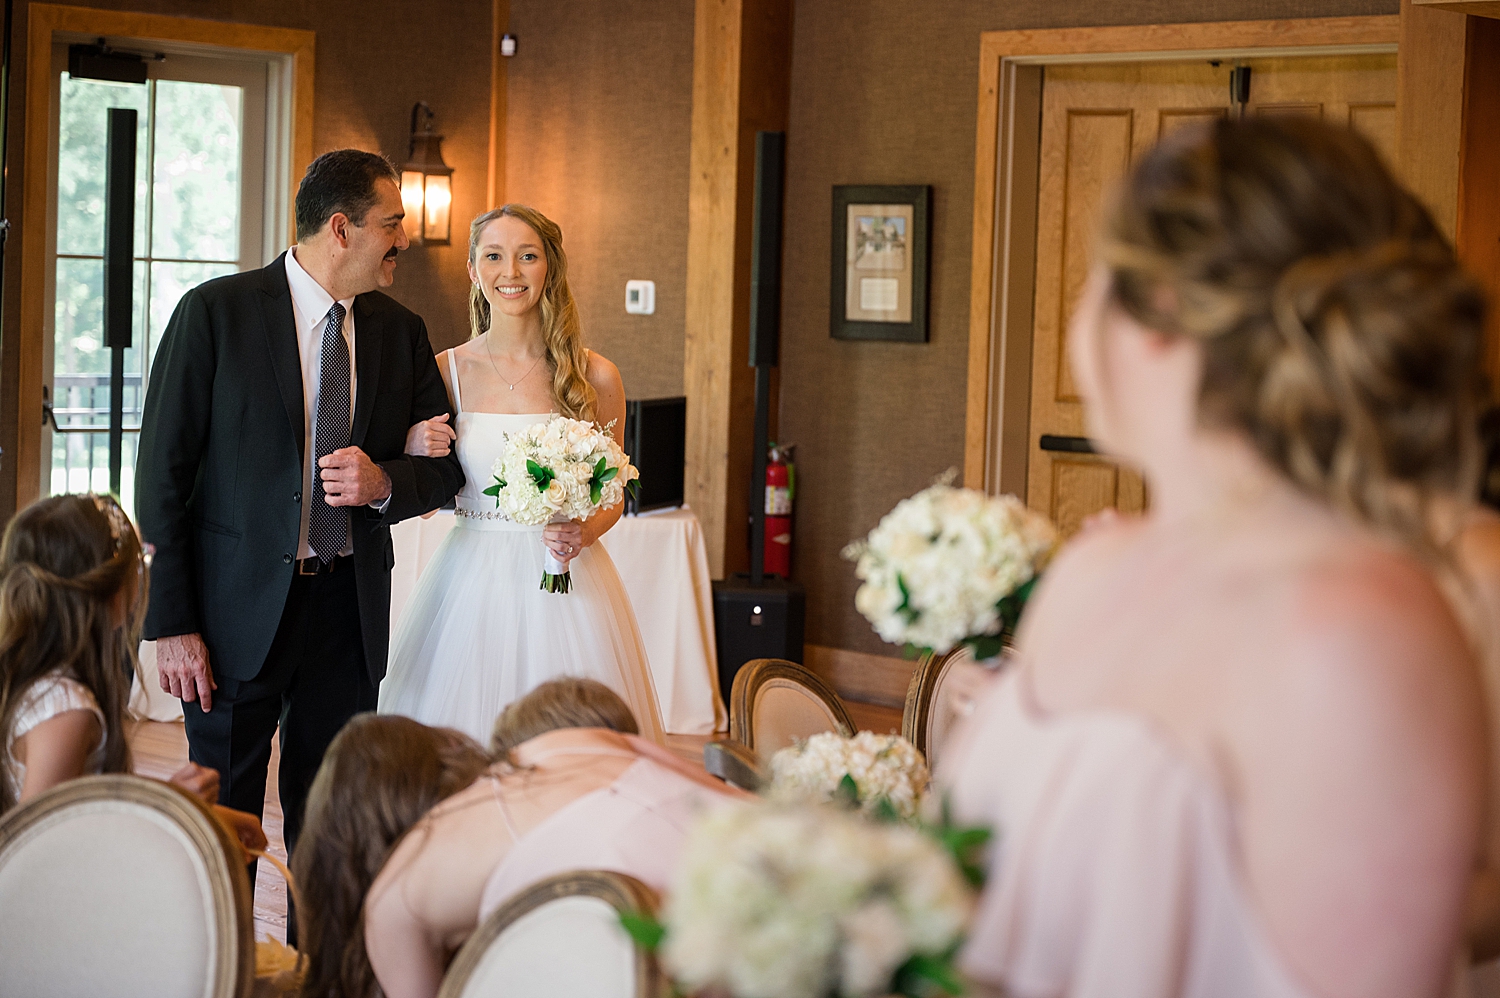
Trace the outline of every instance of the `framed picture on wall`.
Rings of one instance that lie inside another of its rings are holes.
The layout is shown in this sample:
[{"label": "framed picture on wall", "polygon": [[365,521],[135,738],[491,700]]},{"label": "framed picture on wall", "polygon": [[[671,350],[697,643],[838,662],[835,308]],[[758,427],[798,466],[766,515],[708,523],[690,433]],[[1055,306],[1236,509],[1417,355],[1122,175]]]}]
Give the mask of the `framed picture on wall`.
[{"label": "framed picture on wall", "polygon": [[833,339],[927,342],[930,223],[932,187],[847,185],[833,187],[830,332]]}]

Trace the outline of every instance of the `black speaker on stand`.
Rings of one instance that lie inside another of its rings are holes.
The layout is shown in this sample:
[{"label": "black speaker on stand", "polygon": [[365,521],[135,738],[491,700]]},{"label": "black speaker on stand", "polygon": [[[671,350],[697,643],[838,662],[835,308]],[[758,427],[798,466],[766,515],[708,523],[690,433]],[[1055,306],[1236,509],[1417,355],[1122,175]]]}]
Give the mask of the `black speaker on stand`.
[{"label": "black speaker on stand", "polygon": [[769,434],[771,371],[778,364],[783,185],[785,136],[781,131],[756,133],[755,188],[753,213],[750,312],[750,365],[755,368],[755,405],[752,471],[750,491],[750,530],[751,570],[748,575],[736,575],[713,583],[719,682],[727,706],[736,673],[745,662],[758,658],[780,658],[802,663],[806,600],[804,588],[791,580],[764,576],[766,469]]}]

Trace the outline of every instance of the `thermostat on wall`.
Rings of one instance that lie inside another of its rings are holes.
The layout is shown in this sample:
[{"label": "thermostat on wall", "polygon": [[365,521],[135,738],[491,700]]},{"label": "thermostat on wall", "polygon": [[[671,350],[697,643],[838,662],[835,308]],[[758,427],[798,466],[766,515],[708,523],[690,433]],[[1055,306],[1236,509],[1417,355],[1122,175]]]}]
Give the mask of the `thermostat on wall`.
[{"label": "thermostat on wall", "polygon": [[630,314],[654,314],[654,309],[655,286],[653,281],[645,280],[628,280],[626,287],[626,311]]}]

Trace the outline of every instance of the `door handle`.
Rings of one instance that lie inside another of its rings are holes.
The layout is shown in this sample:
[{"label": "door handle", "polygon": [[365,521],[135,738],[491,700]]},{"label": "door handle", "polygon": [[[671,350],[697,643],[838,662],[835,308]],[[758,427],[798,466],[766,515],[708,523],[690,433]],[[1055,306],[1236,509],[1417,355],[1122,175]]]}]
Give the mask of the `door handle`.
[{"label": "door handle", "polygon": [[1088,438],[1079,436],[1069,436],[1045,434],[1040,437],[1039,444],[1040,448],[1045,451],[1090,454],[1098,453]]}]

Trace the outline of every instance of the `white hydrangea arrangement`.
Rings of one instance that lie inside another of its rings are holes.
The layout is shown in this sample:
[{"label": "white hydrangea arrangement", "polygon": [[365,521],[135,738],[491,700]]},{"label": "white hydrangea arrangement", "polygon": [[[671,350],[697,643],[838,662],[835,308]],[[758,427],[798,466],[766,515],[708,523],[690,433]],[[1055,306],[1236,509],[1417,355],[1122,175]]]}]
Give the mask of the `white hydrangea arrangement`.
[{"label": "white hydrangea arrangement", "polygon": [[812,998],[926,994],[935,986],[956,995],[961,988],[950,964],[970,915],[973,895],[949,855],[932,838],[909,825],[871,822],[837,808],[759,804],[731,804],[704,814],[690,833],[684,858],[663,911],[663,964],[683,992],[714,989],[733,998]]},{"label": "white hydrangea arrangement", "polygon": [[895,817],[910,821],[918,817],[922,796],[931,778],[924,757],[909,741],[897,735],[862,731],[850,738],[831,732],[820,733],[776,752],[771,760],[768,796],[775,800],[829,802],[843,800],[856,805],[869,816],[888,808]]},{"label": "white hydrangea arrangement", "polygon": [[[612,435],[613,423],[602,427],[594,422],[557,416],[505,435],[505,449],[492,468],[495,483],[483,492],[495,497],[497,507],[516,523],[534,527],[566,520],[584,521],[600,510],[622,503],[626,489],[635,487],[639,473]],[[546,551],[541,588],[549,592],[567,593],[572,585],[567,565]]]},{"label": "white hydrangea arrangement", "polygon": [[1053,524],[1011,495],[993,496],[940,482],[897,504],[863,540],[847,546],[843,556],[856,562],[856,574],[862,583],[856,594],[856,606],[884,640],[942,655],[961,643],[971,645],[977,658],[989,658],[999,654],[1003,635],[1014,627],[1027,596],[1058,543]]}]

